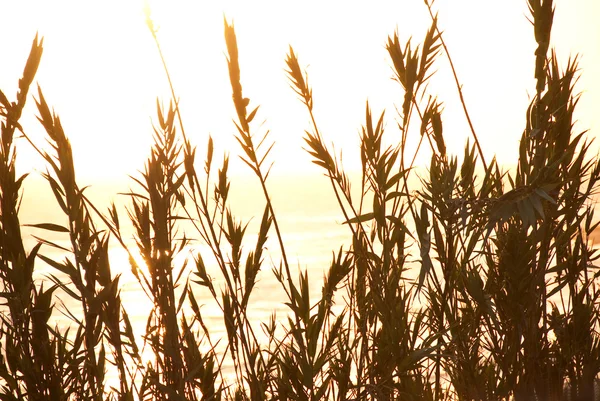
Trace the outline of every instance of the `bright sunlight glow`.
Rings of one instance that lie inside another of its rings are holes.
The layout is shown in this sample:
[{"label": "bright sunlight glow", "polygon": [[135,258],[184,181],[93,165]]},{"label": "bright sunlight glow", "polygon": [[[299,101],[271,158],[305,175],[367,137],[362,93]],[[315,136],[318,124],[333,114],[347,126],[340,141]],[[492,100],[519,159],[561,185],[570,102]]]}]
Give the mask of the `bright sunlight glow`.
[{"label": "bright sunlight glow", "polygon": [[[151,143],[151,126],[156,114],[156,98],[167,105],[170,98],[168,83],[155,45],[145,22],[144,3],[148,4],[180,103],[187,134],[202,151],[210,133],[219,153],[238,154],[231,119],[235,116],[228,79],[223,34],[223,17],[234,21],[238,36],[244,90],[254,106],[261,105],[258,118],[276,143],[274,174],[301,174],[318,172],[303,149],[303,132],[308,126],[307,115],[286,81],[284,58],[292,44],[313,85],[317,117],[327,140],[333,142],[351,168],[358,168],[357,142],[367,98],[376,114],[386,108],[388,132],[393,139],[397,134],[395,106],[401,103],[402,90],[394,81],[384,42],[396,29],[404,40],[412,35],[415,46],[428,28],[429,18],[421,1],[385,1],[355,5],[344,2],[305,1],[293,7],[284,2],[264,1],[201,2],[153,0],[90,2],[63,1],[49,2],[33,1],[5,2],[0,19],[0,34],[5,38],[0,67],[0,86],[8,93],[14,93],[31,41],[37,30],[44,38],[44,54],[37,77],[48,101],[58,113],[73,146],[78,174],[91,180],[120,180],[142,168]],[[535,47],[525,2],[437,1],[435,6],[477,130],[489,158],[496,152],[501,163],[512,163],[524,122],[523,112],[534,89],[532,65],[519,65],[511,60],[533,59]],[[586,88],[579,106],[578,130],[600,127],[594,105],[600,104],[599,66],[600,8],[594,1],[558,0],[553,36],[561,39],[555,44],[562,60],[581,52],[581,88]],[[437,71],[430,84],[430,93],[438,94],[445,107],[443,116],[451,153],[461,154],[468,134],[446,58],[438,58]],[[43,137],[42,129],[34,118],[33,102],[29,102],[24,127],[34,140]],[[20,147],[21,164],[41,168],[43,164],[27,146]],[[243,171],[243,165],[232,158],[234,174]]]}]

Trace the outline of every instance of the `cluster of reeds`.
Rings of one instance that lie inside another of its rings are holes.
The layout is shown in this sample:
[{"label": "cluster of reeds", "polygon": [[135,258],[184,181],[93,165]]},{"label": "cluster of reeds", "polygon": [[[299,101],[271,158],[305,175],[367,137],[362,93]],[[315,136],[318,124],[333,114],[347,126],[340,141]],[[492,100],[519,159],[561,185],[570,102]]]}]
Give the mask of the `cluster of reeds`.
[{"label": "cluster of reeds", "polygon": [[[441,103],[427,92],[427,82],[442,50],[452,63],[429,1],[431,24],[422,43],[416,47],[393,34],[386,42],[395,77],[405,92],[398,113],[400,141],[384,147],[385,114],[374,115],[367,103],[360,141],[362,168],[358,200],[338,156],[330,150],[313,113],[313,91],[292,47],[286,59],[289,82],[306,107],[310,123],[305,138],[307,150],[328,179],[349,232],[349,247],[334,252],[319,298],[311,300],[309,273],[291,267],[269,187],[269,155],[274,143],[254,122],[258,109],[243,92],[235,28],[225,20],[225,37],[233,101],[237,115],[234,122],[243,160],[253,172],[264,195],[264,210],[254,243],[246,236],[247,224],[236,217],[229,201],[228,156],[215,168],[213,140],[209,138],[202,169],[196,161],[196,148],[186,135],[175,94],[167,109],[158,104],[153,146],[143,172],[133,179],[126,215],[133,230],[133,247],[125,232],[121,213],[113,203],[105,213],[92,204],[76,181],[71,148],[58,117],[50,110],[40,88],[37,95],[38,118],[47,133],[48,151],[29,141],[48,163],[45,177],[65,218],[32,226],[64,236],[65,241],[52,241],[42,235],[31,251],[24,247],[18,215],[22,177],[15,176],[15,132],[28,138],[18,122],[42,54],[42,43],[36,36],[14,103],[1,92],[2,142],[0,150],[0,277],[3,303],[0,324],[0,395],[2,399],[295,400],[533,400],[593,400],[600,359],[597,253],[589,239],[597,224],[592,203],[600,177],[600,163],[588,154],[590,142],[573,131],[573,113],[579,96],[572,91],[578,74],[576,58],[562,70],[549,42],[554,10],[552,0],[528,0],[538,49],[535,55],[536,92],[528,109],[516,171],[503,171],[494,159],[487,163],[472,125],[474,146],[467,144],[461,161],[446,152]],[[112,274],[109,246],[120,246],[128,253],[131,270],[152,305],[143,337],[137,338],[120,296],[119,275]],[[250,319],[248,311],[258,277],[272,273],[284,291],[288,314],[262,322]],[[407,137],[415,123],[420,132],[420,145],[432,147],[431,163],[418,188],[414,186],[415,154],[406,154]],[[208,326],[197,296],[209,293],[222,313],[225,338],[215,338],[215,329]],[[265,268],[265,248],[270,235],[279,247],[280,260]],[[52,316],[67,314],[71,323],[53,323]],[[456,73],[452,68],[466,117],[470,121]],[[50,258],[44,249],[60,250],[63,259]],[[45,280],[33,280],[34,269],[45,270]],[[117,377],[116,384],[107,379],[107,373]]]}]

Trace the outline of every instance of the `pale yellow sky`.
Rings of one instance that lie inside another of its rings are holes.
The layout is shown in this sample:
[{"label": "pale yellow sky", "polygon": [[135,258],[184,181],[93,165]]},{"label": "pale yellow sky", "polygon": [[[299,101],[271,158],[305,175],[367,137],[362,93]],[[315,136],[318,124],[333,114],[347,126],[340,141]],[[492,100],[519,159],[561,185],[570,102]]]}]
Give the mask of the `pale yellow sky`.
[{"label": "pale yellow sky", "polygon": [[[385,46],[386,39],[397,28],[403,41],[413,34],[413,42],[419,43],[430,23],[422,0],[356,2],[340,1],[276,1],[216,2],[151,0],[151,4],[162,46],[173,77],[188,135],[203,154],[208,133],[213,134],[218,154],[238,152],[232,119],[235,115],[227,72],[223,34],[223,14],[234,20],[239,42],[243,90],[253,105],[262,105],[257,119],[277,143],[273,155],[275,173],[315,172],[308,155],[301,149],[304,129],[309,128],[306,112],[288,85],[284,70],[286,53],[291,43],[308,72],[314,91],[317,119],[327,140],[344,150],[344,160],[354,167],[358,159],[358,132],[363,121],[366,98],[377,114],[385,107],[389,139],[399,138],[394,105],[401,105],[403,92],[393,77]],[[142,168],[150,145],[157,96],[168,102],[167,82],[152,39],[145,25],[142,1],[0,1],[0,87],[12,100],[35,32],[44,36],[45,49],[37,77],[48,101],[59,114],[74,149],[77,173],[85,180],[124,178]],[[533,74],[535,45],[525,0],[488,1],[476,0],[436,0],[440,23],[461,80],[471,114],[488,160],[495,152],[502,163],[513,163],[524,124],[525,110],[534,88]],[[580,52],[582,74],[578,89],[584,92],[580,103],[577,129],[592,129],[592,135],[600,128],[600,6],[597,0],[558,0],[552,39],[562,59]],[[443,102],[446,139],[450,152],[462,153],[468,131],[445,58],[441,57],[436,65],[438,71],[428,90]],[[23,126],[34,139],[44,138],[41,127],[35,120],[34,102],[30,99]],[[43,166],[23,140],[20,149],[22,170]]]}]

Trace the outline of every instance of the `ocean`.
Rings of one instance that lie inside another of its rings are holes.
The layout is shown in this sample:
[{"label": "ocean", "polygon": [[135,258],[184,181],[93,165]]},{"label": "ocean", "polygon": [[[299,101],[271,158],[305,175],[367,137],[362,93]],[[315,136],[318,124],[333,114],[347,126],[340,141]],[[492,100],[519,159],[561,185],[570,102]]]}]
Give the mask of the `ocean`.
[{"label": "ocean", "polygon": [[[322,175],[296,176],[270,178],[268,184],[289,262],[296,284],[301,271],[309,274],[311,302],[316,302],[321,295],[323,278],[330,266],[333,256],[342,246],[346,251],[351,241],[351,233],[336,202],[328,179]],[[32,175],[26,184],[20,214],[25,244],[29,250],[37,244],[36,235],[66,248],[71,247],[67,234],[43,230],[26,226],[28,224],[51,223],[67,226],[67,218],[58,207],[47,184],[42,178]],[[283,323],[289,311],[286,295],[272,270],[281,264],[281,251],[272,226],[263,256],[263,262],[248,308],[248,315],[260,335],[259,322],[267,322],[273,314]],[[112,276],[120,275],[120,292],[122,303],[129,317],[143,355],[151,359],[151,352],[143,347],[143,337],[153,305],[132,273],[127,253],[115,239],[111,237],[109,251]],[[246,253],[254,249],[265,202],[256,177],[232,177],[230,207],[235,218],[248,224],[244,241],[244,262]],[[99,210],[105,212],[112,201],[117,205],[125,241],[133,255],[137,253],[131,225],[128,221],[126,209],[131,203],[129,195],[118,195],[130,191],[131,183],[98,182],[84,191]],[[219,289],[224,289],[224,280],[210,249],[188,225],[183,223],[177,236],[181,238],[185,228],[186,237],[193,239],[174,260],[174,275],[187,258],[189,268],[181,277],[176,292],[180,293],[188,278],[194,280],[194,257],[200,252],[219,295]],[[206,287],[192,283],[191,287],[202,312],[202,318],[207,325],[213,342],[226,338],[222,312]],[[55,294],[55,309],[51,322],[65,329],[73,323],[67,312],[81,319],[80,304],[59,289]],[[51,285],[50,274],[68,282],[67,276],[37,259],[34,279],[46,288]],[[44,244],[39,253],[60,262],[70,255]],[[224,372],[233,373],[231,365],[225,363]],[[99,229],[104,229],[100,218],[95,218]],[[117,379],[108,371],[109,383]],[[183,310],[189,318],[191,310],[186,306]],[[358,181],[353,191],[361,191]],[[226,341],[221,341],[219,347],[223,348]],[[142,267],[143,260],[137,259]]]}]

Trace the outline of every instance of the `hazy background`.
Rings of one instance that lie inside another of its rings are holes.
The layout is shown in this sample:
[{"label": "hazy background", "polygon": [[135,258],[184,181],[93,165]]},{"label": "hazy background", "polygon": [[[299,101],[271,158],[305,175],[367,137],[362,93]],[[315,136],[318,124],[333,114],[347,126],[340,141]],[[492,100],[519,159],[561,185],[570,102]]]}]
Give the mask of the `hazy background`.
[{"label": "hazy background", "polygon": [[[419,44],[431,22],[422,0],[355,2],[331,1],[237,1],[209,2],[156,0],[149,3],[180,103],[187,134],[198,148],[199,163],[203,160],[208,134],[214,137],[216,162],[226,151],[232,155],[232,190],[237,214],[248,216],[263,210],[256,181],[236,156],[239,151],[232,119],[235,115],[227,69],[223,33],[223,16],[235,23],[238,40],[244,95],[261,108],[255,121],[262,122],[261,131],[268,130],[276,144],[270,160],[275,162],[270,183],[276,210],[288,217],[287,231],[307,236],[305,243],[289,253],[309,257],[315,249],[306,247],[316,234],[338,232],[340,218],[326,181],[302,148],[304,130],[309,128],[308,114],[288,84],[284,69],[289,45],[293,46],[313,85],[317,121],[327,141],[343,152],[345,164],[350,171],[359,169],[358,137],[367,98],[377,116],[385,108],[389,141],[399,138],[395,106],[402,104],[403,90],[395,81],[384,43],[397,30],[403,42],[413,35],[413,45]],[[0,1],[0,88],[13,100],[34,33],[44,36],[44,53],[37,77],[49,104],[56,110],[72,143],[79,185],[92,185],[88,193],[103,202],[129,187],[128,177],[143,168],[150,146],[157,98],[166,103],[170,97],[167,81],[154,43],[146,25],[142,0],[84,1]],[[488,161],[495,154],[507,168],[515,162],[527,105],[534,90],[534,53],[536,46],[525,0],[495,2],[476,0],[437,0],[433,8],[439,11],[439,24],[454,61],[471,115]],[[600,2],[593,0],[557,0],[552,40],[562,61],[579,53],[582,73],[577,89],[583,93],[578,109],[576,129],[598,131],[600,95]],[[445,56],[440,57],[435,67],[438,71],[428,89],[444,103],[444,129],[449,152],[461,154],[469,133]],[[27,180],[22,219],[26,224],[48,221],[57,210],[43,180],[35,173]],[[45,171],[45,165],[24,140],[19,141],[19,171]],[[35,119],[36,109],[31,97],[23,119],[24,130],[40,145],[46,133]],[[427,164],[427,152],[423,152],[418,164]],[[297,226],[313,218],[311,227]]]},{"label": "hazy background", "polygon": [[[274,172],[283,174],[313,172],[309,157],[301,150],[303,130],[308,127],[307,114],[286,81],[284,59],[291,43],[307,70],[314,92],[318,121],[326,138],[345,151],[344,156],[349,165],[356,168],[358,131],[364,119],[365,102],[368,98],[375,111],[387,109],[387,129],[392,138],[397,135],[394,106],[402,102],[401,86],[391,80],[392,72],[385,47],[387,36],[398,30],[402,41],[413,35],[413,44],[419,44],[431,21],[421,0],[357,2],[311,1],[291,2],[269,1],[233,2],[150,1],[153,18],[159,28],[159,38],[169,65],[189,135],[202,151],[209,133],[213,135],[219,152],[237,152],[231,119],[235,115],[227,73],[223,35],[223,15],[234,22],[238,36],[244,92],[253,105],[262,105],[258,117],[277,143]],[[1,1],[0,6],[0,89],[13,98],[35,31],[44,37],[45,50],[37,77],[48,101],[59,114],[73,146],[77,171],[81,179],[117,179],[142,167],[151,141],[151,119],[155,117],[156,97],[168,102],[167,82],[154,44],[146,27],[142,1]],[[533,66],[535,45],[525,0],[494,2],[474,0],[437,1],[434,6],[461,80],[474,123],[489,159],[495,152],[503,163],[513,163],[524,122],[525,108],[534,89]],[[581,52],[582,75],[578,90],[584,91],[579,110],[579,129],[595,129],[598,125],[597,106],[600,102],[600,3],[592,0],[558,0],[552,39],[562,60]],[[444,57],[436,65],[438,72],[428,89],[445,103],[444,119],[450,151],[461,152],[468,133]],[[35,139],[43,136],[31,102],[25,118],[25,130]],[[20,150],[23,169],[42,165],[25,144]]]}]

